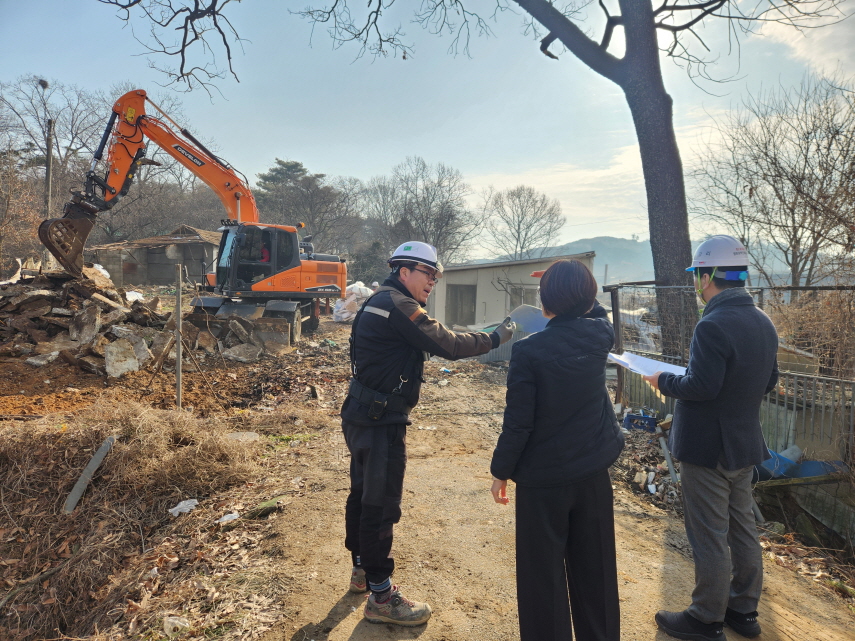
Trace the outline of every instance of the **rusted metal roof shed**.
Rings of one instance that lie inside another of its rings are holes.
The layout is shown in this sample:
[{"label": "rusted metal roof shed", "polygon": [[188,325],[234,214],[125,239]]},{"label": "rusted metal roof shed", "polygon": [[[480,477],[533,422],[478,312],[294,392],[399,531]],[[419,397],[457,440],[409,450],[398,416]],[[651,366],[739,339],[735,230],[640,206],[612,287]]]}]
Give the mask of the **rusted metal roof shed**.
[{"label": "rusted metal roof shed", "polygon": [[110,274],[113,281],[117,286],[138,285],[168,285],[175,282],[175,265],[180,262],[185,266],[188,277],[195,282],[203,283],[205,274],[212,270],[217,254],[221,233],[198,229],[187,225],[181,225],[169,234],[147,238],[106,244],[92,247],[87,250],[87,260],[101,264]]}]

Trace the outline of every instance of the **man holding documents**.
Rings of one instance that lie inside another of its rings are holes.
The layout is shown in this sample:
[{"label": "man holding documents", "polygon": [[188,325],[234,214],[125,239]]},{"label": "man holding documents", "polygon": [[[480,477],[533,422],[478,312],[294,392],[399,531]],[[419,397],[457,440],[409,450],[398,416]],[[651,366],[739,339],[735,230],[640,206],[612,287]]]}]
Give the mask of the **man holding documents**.
[{"label": "man holding documents", "polygon": [[693,336],[688,366],[685,375],[660,372],[644,377],[653,387],[677,400],[670,436],[671,451],[681,462],[681,476],[686,530],[695,561],[695,585],[690,606],[683,612],[660,611],[655,618],[660,629],[679,639],[725,641],[724,622],[741,636],[754,637],[762,632],[756,616],[762,585],[762,556],[752,512],[751,482],[753,467],[770,457],[762,435],[759,417],[761,400],[777,384],[777,333],[769,317],[755,306],[751,295],[745,290],[748,256],[743,244],[731,236],[713,236],[698,247],[692,265],[696,289],[705,308]]}]

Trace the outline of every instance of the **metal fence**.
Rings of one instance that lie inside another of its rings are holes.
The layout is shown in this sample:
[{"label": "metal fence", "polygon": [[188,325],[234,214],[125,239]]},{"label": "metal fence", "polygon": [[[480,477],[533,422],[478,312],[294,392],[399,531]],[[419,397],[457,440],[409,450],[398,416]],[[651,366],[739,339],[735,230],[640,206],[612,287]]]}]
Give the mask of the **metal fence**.
[{"label": "metal fence", "polygon": [[[794,445],[801,449],[806,459],[836,461],[844,461],[851,465],[855,464],[855,406],[852,401],[855,390],[855,382],[781,371],[777,387],[765,397],[761,406],[760,420],[768,447],[778,453]],[[658,412],[661,417],[674,412],[675,400],[660,394],[647,384],[639,374],[625,371],[619,397],[626,407],[645,408]],[[661,359],[661,355],[643,354],[649,357]]]},{"label": "metal fence", "polygon": [[[768,314],[776,326],[781,342],[778,359],[782,370],[846,380],[855,379],[855,286],[765,287],[748,288],[758,306]],[[692,333],[700,315],[693,287],[657,287],[650,283],[606,286],[603,290],[610,294],[616,331],[620,331],[620,346],[623,350],[641,353],[666,354],[680,364],[687,362]]]}]

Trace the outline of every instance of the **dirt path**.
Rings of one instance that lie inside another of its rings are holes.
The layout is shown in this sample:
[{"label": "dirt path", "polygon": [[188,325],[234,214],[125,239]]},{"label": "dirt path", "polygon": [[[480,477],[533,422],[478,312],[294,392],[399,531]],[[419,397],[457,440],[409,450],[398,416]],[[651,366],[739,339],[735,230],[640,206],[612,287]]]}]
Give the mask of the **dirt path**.
[{"label": "dirt path", "polygon": [[[306,487],[314,489],[286,507],[267,552],[274,558],[270,585],[277,585],[289,620],[264,637],[266,641],[342,641],[420,639],[427,641],[509,641],[518,639],[515,594],[513,510],[494,504],[489,494],[489,461],[500,423],[503,372],[462,364],[460,373],[444,376],[440,364],[430,363],[426,374],[429,382],[449,381],[446,385],[428,384],[408,436],[409,456],[402,520],[396,531],[394,550],[398,567],[395,577],[409,597],[430,602],[435,612],[429,624],[415,629],[365,623],[361,613],[364,596],[348,594],[349,556],[343,546],[343,507],[348,485],[346,449],[334,426],[312,445],[300,464]],[[616,517],[623,639],[627,641],[665,641],[671,638],[657,630],[652,615],[660,608],[681,609],[688,604],[693,581],[693,570],[681,520],[640,500],[622,485],[616,485]],[[760,611],[764,632],[759,641],[847,641],[853,638],[855,618],[839,600],[813,582],[767,560],[765,592]],[[728,639],[743,639],[728,629]]]},{"label": "dirt path", "polygon": [[[409,597],[430,602],[435,614],[426,626],[415,628],[367,624],[362,617],[363,596],[348,593],[350,554],[343,548],[343,508],[348,489],[348,457],[337,417],[349,372],[345,350],[348,327],[326,323],[311,342],[279,361],[246,365],[206,363],[204,376],[190,371],[185,378],[185,402],[200,416],[218,415],[227,400],[237,430],[243,423],[270,438],[261,461],[267,473],[255,483],[229,491],[195,523],[220,547],[232,545],[236,561],[224,557],[219,575],[198,574],[199,581],[217,583],[224,595],[207,604],[223,627],[199,627],[197,639],[213,635],[267,641],[351,641],[421,639],[425,641],[514,641],[518,639],[515,591],[513,506],[496,506],[489,493],[489,462],[501,424],[506,370],[470,362],[428,362],[422,400],[408,434],[409,459],[401,523],[396,530],[394,550],[398,567],[395,578]],[[624,641],[668,641],[652,621],[657,609],[681,609],[688,605],[694,571],[681,520],[637,495],[623,482],[616,482],[616,524]],[[0,392],[0,415],[29,416],[59,412],[56,421],[105,397],[171,408],[174,382],[168,373],[154,378],[145,372],[108,382],[57,362],[40,369],[10,359],[2,363],[6,385]],[[766,563],[766,581],[760,611],[764,633],[760,641],[847,641],[855,638],[855,612],[829,590],[770,559]],[[236,541],[219,539],[208,520],[218,508],[243,512],[247,507],[283,494],[288,497],[282,510],[268,522],[236,526]],[[173,583],[168,576],[146,611],[154,626],[140,638],[160,639],[161,616],[186,586],[179,571]],[[195,611],[174,610],[198,620],[200,605],[194,600]],[[728,630],[729,640],[743,639]],[[242,526],[252,535],[241,539]],[[211,397],[212,384],[221,400]],[[117,624],[126,630],[127,617]]]}]

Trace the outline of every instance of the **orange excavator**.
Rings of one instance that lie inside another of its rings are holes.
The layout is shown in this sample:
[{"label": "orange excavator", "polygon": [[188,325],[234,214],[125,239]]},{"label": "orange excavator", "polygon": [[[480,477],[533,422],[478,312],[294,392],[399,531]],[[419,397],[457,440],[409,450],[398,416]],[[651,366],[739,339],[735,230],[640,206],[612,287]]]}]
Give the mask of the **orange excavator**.
[{"label": "orange excavator", "polygon": [[[82,274],[84,247],[98,214],[115,206],[128,191],[140,166],[155,163],[145,157],[147,140],[153,142],[207,184],[220,198],[228,214],[220,229],[222,233],[214,272],[207,275],[206,291],[217,295],[196,297],[190,321],[209,327],[217,325],[216,318],[225,321],[233,314],[266,324],[272,330],[284,320],[290,324],[290,341],[298,342],[304,323],[309,330],[316,327],[319,319],[321,298],[341,297],[345,293],[347,272],[344,260],[334,255],[315,253],[310,236],[300,239],[297,231],[305,226],[261,224],[255,200],[244,177],[223,160],[211,152],[185,129],[181,128],[139,89],[123,94],[115,103],[105,131],[87,174],[83,191],[73,191],[62,218],[46,220],[39,227],[39,239],[66,270],[77,278]],[[106,174],[102,177],[96,173],[96,165],[103,158],[104,148],[108,149]],[[146,103],[150,104],[161,115],[146,114]]]}]

